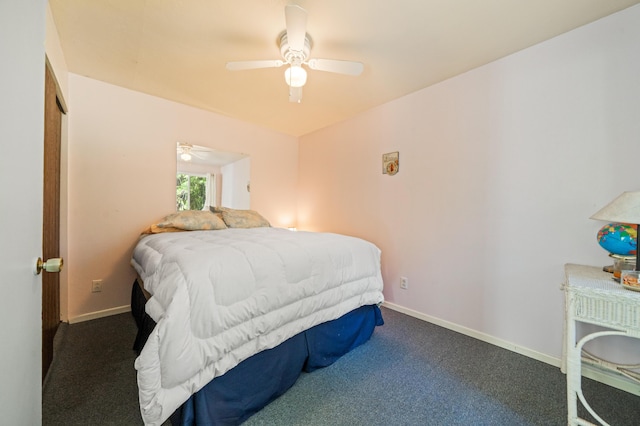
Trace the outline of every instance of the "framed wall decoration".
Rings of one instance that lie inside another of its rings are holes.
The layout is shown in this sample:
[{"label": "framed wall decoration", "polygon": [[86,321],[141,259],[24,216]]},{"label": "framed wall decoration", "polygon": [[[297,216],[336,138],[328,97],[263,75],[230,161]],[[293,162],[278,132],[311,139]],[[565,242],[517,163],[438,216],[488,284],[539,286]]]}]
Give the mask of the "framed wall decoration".
[{"label": "framed wall decoration", "polygon": [[393,152],[387,153],[382,155],[383,171],[382,169],[383,174],[394,175],[399,171],[399,152]]}]

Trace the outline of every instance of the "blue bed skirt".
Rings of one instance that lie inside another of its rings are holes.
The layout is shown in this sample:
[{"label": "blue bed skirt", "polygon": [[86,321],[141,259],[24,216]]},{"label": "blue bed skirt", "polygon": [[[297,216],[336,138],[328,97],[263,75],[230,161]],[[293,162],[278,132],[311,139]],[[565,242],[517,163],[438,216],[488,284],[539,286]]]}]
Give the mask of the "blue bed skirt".
[{"label": "blue bed skirt", "polygon": [[[320,324],[293,337],[272,349],[261,352],[245,360],[223,375],[214,379],[202,389],[193,395],[170,418],[172,426],[205,426],[238,425],[289,389],[303,371],[308,372],[330,365],[347,352],[367,341],[371,336],[375,327],[384,324],[380,310],[377,305],[368,305],[356,309],[335,320]],[[144,312],[144,296],[136,281],[132,294],[132,311],[140,330],[134,347],[139,353],[154,326],[153,320]]]}]

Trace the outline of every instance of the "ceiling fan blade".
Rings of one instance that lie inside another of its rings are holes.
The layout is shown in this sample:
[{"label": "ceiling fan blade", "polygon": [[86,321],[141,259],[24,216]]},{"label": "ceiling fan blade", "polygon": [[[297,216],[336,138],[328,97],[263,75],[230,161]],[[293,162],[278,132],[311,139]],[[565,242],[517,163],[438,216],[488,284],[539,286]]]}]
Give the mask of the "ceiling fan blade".
[{"label": "ceiling fan blade", "polygon": [[291,102],[300,103],[302,98],[302,87],[289,87],[289,101]]},{"label": "ceiling fan blade", "polygon": [[364,68],[363,64],[359,62],[325,59],[311,59],[307,62],[310,69],[343,74],[354,76],[357,76],[361,74]]},{"label": "ceiling fan blade", "polygon": [[290,49],[296,51],[303,51],[305,44],[307,17],[307,13],[304,9],[297,5],[287,5],[285,8],[285,14],[287,38]]},{"label": "ceiling fan blade", "polygon": [[244,70],[265,68],[280,67],[285,63],[281,60],[258,60],[256,61],[250,61],[228,62],[226,65],[226,69],[231,71]]}]

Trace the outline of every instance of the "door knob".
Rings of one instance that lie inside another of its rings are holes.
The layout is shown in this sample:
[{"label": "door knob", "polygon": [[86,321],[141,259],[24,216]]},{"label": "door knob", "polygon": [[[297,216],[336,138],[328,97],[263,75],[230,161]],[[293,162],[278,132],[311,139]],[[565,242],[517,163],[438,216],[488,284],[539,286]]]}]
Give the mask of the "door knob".
[{"label": "door knob", "polygon": [[53,258],[46,260],[48,261],[43,261],[39,256],[36,262],[36,267],[34,271],[34,275],[38,275],[44,270],[47,272],[61,272],[63,265],[63,258]]}]

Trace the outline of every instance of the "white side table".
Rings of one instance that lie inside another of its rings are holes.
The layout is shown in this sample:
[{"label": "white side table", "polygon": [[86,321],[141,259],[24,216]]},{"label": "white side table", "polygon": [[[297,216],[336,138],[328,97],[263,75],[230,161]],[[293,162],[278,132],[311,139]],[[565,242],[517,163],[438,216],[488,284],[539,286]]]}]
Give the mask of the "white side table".
[{"label": "white side table", "polygon": [[[602,336],[618,335],[640,338],[640,292],[627,290],[613,280],[611,274],[604,272],[598,267],[570,264],[565,265],[566,281],[563,286],[565,294],[565,337],[563,350],[562,369],[567,375],[568,425],[591,425],[593,424],[577,416],[577,398],[592,416],[603,425],[609,425],[597,415],[585,399],[581,388],[582,364],[590,364],[614,371],[638,382],[640,389],[640,374],[637,370],[640,365],[621,365],[604,360],[586,352],[583,347],[587,342]],[[606,327],[608,330],[590,333],[577,340],[576,329],[577,321]]]}]

